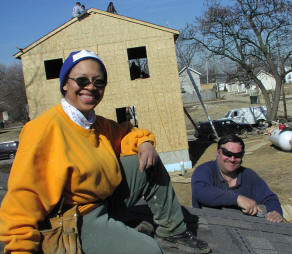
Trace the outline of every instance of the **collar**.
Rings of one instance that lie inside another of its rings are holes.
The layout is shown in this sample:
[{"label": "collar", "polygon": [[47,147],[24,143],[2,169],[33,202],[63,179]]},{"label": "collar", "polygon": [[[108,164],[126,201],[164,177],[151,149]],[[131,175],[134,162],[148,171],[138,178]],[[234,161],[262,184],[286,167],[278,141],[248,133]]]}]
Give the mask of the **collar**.
[{"label": "collar", "polygon": [[73,106],[67,102],[65,98],[62,98],[61,100],[61,104],[63,109],[67,115],[68,115],[71,120],[80,126],[86,129],[90,129],[92,125],[95,121],[96,120],[96,116],[94,110],[92,109],[89,113],[89,119],[88,119],[77,109]]},{"label": "collar", "polygon": [[[238,170],[237,181],[236,186],[240,186],[242,181],[242,167],[240,166]],[[216,167],[217,175],[218,176],[220,181],[223,182],[227,183],[225,179],[223,177],[218,166],[218,164],[216,160],[215,163]]]}]

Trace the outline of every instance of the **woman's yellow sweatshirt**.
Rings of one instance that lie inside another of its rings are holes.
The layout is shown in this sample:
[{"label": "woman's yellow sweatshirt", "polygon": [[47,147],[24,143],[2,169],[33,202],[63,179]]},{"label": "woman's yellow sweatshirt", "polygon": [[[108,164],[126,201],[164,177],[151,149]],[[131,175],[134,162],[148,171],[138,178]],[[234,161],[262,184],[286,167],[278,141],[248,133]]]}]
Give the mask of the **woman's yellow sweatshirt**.
[{"label": "woman's yellow sweatshirt", "polygon": [[98,116],[92,128],[88,130],[81,127],[72,121],[63,110],[60,103],[25,125],[19,137],[19,146],[10,174],[8,182],[8,191],[2,202],[0,210],[0,240],[6,244],[4,253],[31,253],[38,249],[40,238],[37,223],[43,221],[47,214],[51,212],[60,199],[64,195],[66,204],[80,204],[79,209],[82,215],[92,209],[92,202],[109,197],[121,182],[121,174],[117,157],[127,155],[136,154],[141,143],[148,141],[155,143],[154,134],[144,129],[133,128],[130,124],[120,125],[108,119]]}]

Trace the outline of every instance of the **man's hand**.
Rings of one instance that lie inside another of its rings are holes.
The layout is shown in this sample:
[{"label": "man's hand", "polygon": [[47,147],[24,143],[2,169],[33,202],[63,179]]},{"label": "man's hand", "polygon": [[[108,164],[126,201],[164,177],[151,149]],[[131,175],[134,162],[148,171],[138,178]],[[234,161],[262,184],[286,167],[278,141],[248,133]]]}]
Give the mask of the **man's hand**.
[{"label": "man's hand", "polygon": [[150,142],[143,142],[139,147],[138,153],[139,163],[139,169],[142,173],[146,168],[146,170],[152,166],[154,166],[156,163],[158,159],[158,154],[153,146]]},{"label": "man's hand", "polygon": [[246,197],[242,195],[239,195],[237,199],[237,203],[240,208],[242,208],[242,211],[247,214],[252,215],[256,215],[259,211],[259,213],[264,214],[263,210],[260,208],[254,200]]},{"label": "man's hand", "polygon": [[266,218],[269,221],[275,223],[281,223],[283,220],[283,218],[281,214],[280,214],[276,211],[270,211],[272,212],[268,212]]}]

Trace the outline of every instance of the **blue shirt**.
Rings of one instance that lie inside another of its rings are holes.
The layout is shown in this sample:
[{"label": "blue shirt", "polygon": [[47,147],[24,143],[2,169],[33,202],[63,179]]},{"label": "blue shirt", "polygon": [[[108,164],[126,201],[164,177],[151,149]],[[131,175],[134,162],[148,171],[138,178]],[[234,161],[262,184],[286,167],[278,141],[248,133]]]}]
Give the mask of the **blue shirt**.
[{"label": "blue shirt", "polygon": [[197,167],[192,176],[191,186],[192,188],[192,203],[193,207],[199,207],[203,206],[214,207],[222,207],[237,206],[237,198],[239,194],[255,200],[258,204],[262,204],[266,206],[267,212],[276,211],[282,215],[283,214],[279,200],[276,194],[273,193],[263,179],[258,176],[253,170],[244,167],[240,167],[236,186],[230,188],[222,176],[217,165],[217,161],[209,161]]}]

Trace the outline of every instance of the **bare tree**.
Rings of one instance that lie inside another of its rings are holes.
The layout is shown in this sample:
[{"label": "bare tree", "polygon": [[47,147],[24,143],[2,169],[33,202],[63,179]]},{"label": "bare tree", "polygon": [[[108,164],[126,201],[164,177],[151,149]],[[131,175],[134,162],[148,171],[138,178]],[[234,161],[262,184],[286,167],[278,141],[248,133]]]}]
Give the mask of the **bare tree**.
[{"label": "bare tree", "polygon": [[[244,71],[248,78],[252,79],[260,89],[264,97],[268,113],[269,120],[276,120],[282,85],[285,76],[290,70],[285,70],[284,66],[291,56],[292,51],[291,37],[292,33],[291,29],[292,19],[291,11],[292,7],[290,0],[232,0],[230,6],[223,6],[220,1],[207,0],[207,8],[204,14],[200,17],[196,19],[196,23],[187,24],[181,35],[183,39],[192,41],[195,45],[199,46],[210,54],[230,59],[232,61]],[[256,77],[256,69],[263,68],[268,70],[274,77],[276,81],[276,86],[274,94],[274,101],[271,100],[265,87],[261,81]],[[279,51],[278,58],[276,52]]]},{"label": "bare tree", "polygon": [[[176,47],[182,55],[179,54],[177,55],[178,69],[180,71],[185,67],[192,67],[193,59],[196,52],[196,45],[192,43],[188,43],[185,41],[180,38],[182,37],[179,37],[176,43]],[[188,66],[184,66],[184,61],[185,63]]]},{"label": "bare tree", "polygon": [[9,116],[9,122],[20,121],[25,122],[28,116],[27,113],[27,102],[23,77],[21,65],[19,64],[15,64],[10,66],[0,65],[0,88],[1,92],[0,101],[0,111],[7,111]]}]

